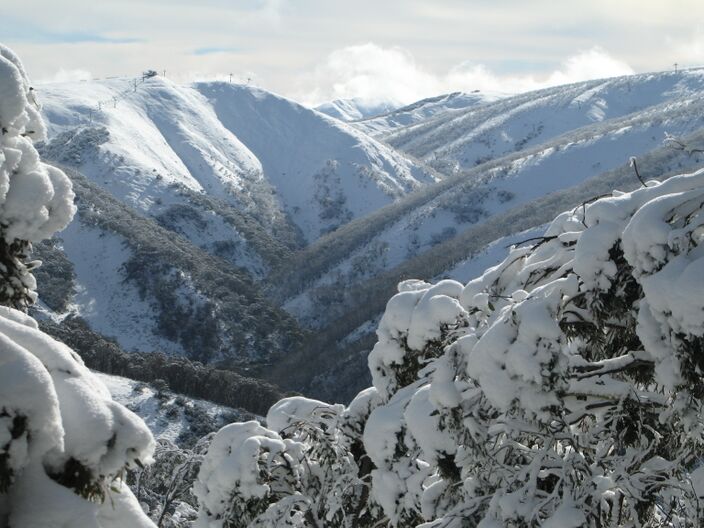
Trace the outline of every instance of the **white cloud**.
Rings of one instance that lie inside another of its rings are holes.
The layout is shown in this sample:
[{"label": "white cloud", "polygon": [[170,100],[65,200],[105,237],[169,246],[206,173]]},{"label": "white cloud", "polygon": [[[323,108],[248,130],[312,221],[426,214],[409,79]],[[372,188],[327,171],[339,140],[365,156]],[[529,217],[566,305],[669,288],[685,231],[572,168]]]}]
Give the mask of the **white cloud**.
[{"label": "white cloud", "polygon": [[404,103],[418,99],[419,94],[438,92],[440,88],[440,80],[417,65],[412,55],[399,47],[384,48],[372,43],[367,43],[338,49],[329,54],[324,63],[317,67],[312,75],[307,75],[302,84],[301,99],[310,103],[333,99],[358,97],[370,102],[389,101]]},{"label": "white cloud", "polygon": [[546,85],[554,85],[563,84],[598,78],[611,77],[615,76],[633,74],[633,69],[626,63],[611,56],[604,50],[598,47],[595,47],[589,50],[568,58],[564,63],[562,69],[552,73],[546,81]]},{"label": "white cloud", "polygon": [[700,27],[686,38],[679,37],[675,39],[671,38],[667,39],[669,46],[672,50],[672,61],[678,61],[681,67],[704,66],[704,29]]},{"label": "white cloud", "polygon": [[267,19],[271,22],[278,24],[281,22],[281,13],[283,6],[283,0],[265,0],[265,1],[262,7],[261,12],[264,16],[266,20]]},{"label": "white cloud", "polygon": [[50,77],[39,79],[36,84],[56,82],[71,82],[91,80],[93,77],[89,71],[82,69],[62,69],[64,68],[58,70],[55,74]]},{"label": "white cloud", "polygon": [[448,91],[469,91],[473,89],[478,89],[485,91],[517,93],[552,86],[571,83],[593,79],[633,74],[634,70],[626,63],[613,57],[606,51],[598,47],[595,47],[567,58],[558,69],[543,76],[533,75],[500,75],[493,72],[483,65],[460,65],[452,69],[444,78],[444,84]]},{"label": "white cloud", "polygon": [[469,63],[459,64],[443,74],[434,74],[422,68],[408,51],[398,47],[385,48],[373,43],[344,47],[332,52],[321,65],[299,82],[298,98],[308,103],[313,104],[332,99],[357,97],[369,102],[391,101],[398,103],[408,103],[429,96],[455,91],[469,91],[477,89],[490,92],[504,92],[515,93],[555,85],[597,78],[630,74],[634,71],[628,64],[615,58],[598,46],[567,58],[558,69],[545,75],[501,75],[490,70],[486,65]]},{"label": "white cloud", "polygon": [[[102,2],[91,0],[32,0],[31,18],[24,2],[5,2],[0,27],[3,41],[19,53],[33,78],[51,78],[58,68],[89,70],[94,76],[135,75],[146,68],[167,69],[170,78],[184,78],[192,70],[206,73],[256,71],[263,86],[289,96],[317,100],[363,93],[376,98],[383,87],[393,98],[407,100],[449,90],[473,86],[502,90],[514,90],[546,84],[551,74],[544,65],[551,65],[565,79],[581,78],[586,64],[559,64],[580,49],[588,53],[597,44],[639,71],[670,69],[675,61],[683,66],[699,64],[704,58],[704,2],[693,0],[618,0],[592,0],[588,2],[452,0],[356,0],[352,3],[323,0],[126,0]],[[594,53],[597,76],[608,74],[606,52]],[[131,42],[80,42],[85,34],[120,38]],[[195,50],[211,48],[238,50],[232,53],[193,54]],[[47,36],[77,37],[77,42],[47,42]],[[474,56],[482,63],[461,64]],[[372,41],[379,45],[345,46]],[[326,54],[336,50],[327,61]]]}]

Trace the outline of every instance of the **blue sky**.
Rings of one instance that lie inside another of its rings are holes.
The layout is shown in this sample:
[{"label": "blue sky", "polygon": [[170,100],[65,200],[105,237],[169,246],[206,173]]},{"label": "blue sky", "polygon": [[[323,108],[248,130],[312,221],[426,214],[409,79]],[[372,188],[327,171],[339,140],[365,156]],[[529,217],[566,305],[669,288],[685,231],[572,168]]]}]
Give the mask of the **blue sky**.
[{"label": "blue sky", "polygon": [[392,98],[403,102],[445,91],[476,89],[514,91],[596,76],[671,68],[674,62],[687,66],[704,65],[704,2],[691,0],[593,0],[589,1],[555,0],[205,0],[24,0],[4,5],[0,31],[3,41],[19,53],[32,77],[41,80],[130,75],[149,68],[167,71],[167,76],[183,82],[232,74],[238,79],[251,78],[262,87],[311,103],[338,97]]}]

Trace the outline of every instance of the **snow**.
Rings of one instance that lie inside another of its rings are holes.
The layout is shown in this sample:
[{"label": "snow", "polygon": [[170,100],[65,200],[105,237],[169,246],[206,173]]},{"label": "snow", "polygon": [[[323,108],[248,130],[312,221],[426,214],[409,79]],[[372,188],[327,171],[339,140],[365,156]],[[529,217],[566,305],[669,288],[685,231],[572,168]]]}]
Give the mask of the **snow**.
[{"label": "snow", "polygon": [[[467,508],[482,519],[478,526],[499,526],[539,518],[544,526],[581,526],[589,521],[587,504],[615,504],[616,499],[650,484],[648,474],[676,481],[684,473],[677,460],[663,459],[658,432],[650,441],[658,456],[640,457],[607,429],[635,404],[678,442],[685,437],[700,443],[704,429],[686,384],[692,381],[693,345],[704,336],[702,271],[704,170],[608,196],[559,215],[545,230],[545,237],[533,245],[512,249],[502,262],[475,278],[479,267],[505,256],[501,244],[519,239],[515,233],[500,237],[450,270],[473,280],[403,281],[379,321],[378,340],[368,360],[374,386],[360,394],[347,409],[296,396],[281,401],[268,412],[268,429],[256,422],[229,425],[216,435],[194,490],[202,506],[197,526],[224,527],[234,500],[243,500],[271,520],[288,507],[292,525],[304,525],[304,510],[326,493],[300,492],[306,477],[324,475],[324,462],[306,459],[332,437],[355,476],[357,468],[343,450],[361,444],[376,468],[371,471],[371,496],[393,525],[457,516]],[[222,83],[203,83],[185,88],[157,79],[128,97],[131,111],[119,115],[95,114],[107,132],[89,132],[97,150],[79,149],[82,167],[121,199],[150,215],[163,210],[158,200],[179,201],[168,185],[177,184],[243,205],[254,181],[267,183],[272,215],[289,213],[310,243],[325,231],[387,205],[436,178],[422,166],[359,131],[265,91]],[[643,153],[653,148],[667,129],[689,132],[701,127],[701,74],[689,72],[590,82],[484,104],[468,110],[444,110],[390,136],[388,140],[432,161],[481,166],[407,214],[399,215],[377,232],[381,258],[366,275],[390,269],[407,259],[413,231],[418,249],[427,249],[449,228],[462,229],[622,164],[625,151]],[[44,463],[55,469],[70,455],[102,475],[115,475],[138,454],[148,458],[150,437],[136,417],[111,401],[104,387],[74,363],[74,356],[37,331],[32,321],[10,310],[0,321],[0,344],[8,349],[10,375],[20,372],[50,404],[48,410],[18,399],[16,409],[45,418],[18,441],[7,416],[0,417],[0,445],[12,444],[12,470],[19,475],[13,489],[51,488]],[[131,302],[92,294],[107,279],[89,270],[100,251],[118,263],[129,257],[121,241],[79,226],[68,232],[67,252],[86,265],[78,270],[81,311],[100,303],[100,315],[117,306],[121,319],[103,321],[127,335],[147,306],[130,313]],[[45,237],[69,215],[69,188],[59,173],[46,170],[23,186],[6,191],[11,228]],[[72,132],[96,95],[122,94],[117,81],[87,88],[84,107],[64,114],[57,103],[51,133]],[[545,478],[573,469],[574,446],[583,442],[598,463],[581,463],[592,472],[568,493],[566,478],[546,485]],[[577,323],[633,334],[616,357],[598,357],[615,342],[595,343],[579,332]],[[32,149],[10,148],[2,161],[34,165],[39,163]],[[652,366],[653,378],[646,384],[624,371],[638,361]],[[353,268],[363,248],[317,284],[331,283]],[[481,212],[453,210],[465,191],[474,191]],[[96,518],[96,526],[111,526],[106,512],[76,507],[76,514]],[[172,165],[142,169],[157,161],[158,150],[175,154]],[[11,61],[4,59],[13,90],[23,87]],[[44,427],[62,428],[62,445],[50,443]],[[127,153],[126,129],[143,120]],[[23,216],[27,205],[46,212],[46,217]],[[537,497],[543,486],[555,486],[554,497]],[[293,433],[299,424],[315,426],[317,432]],[[14,115],[16,104],[10,99],[0,115]],[[542,440],[547,431],[562,434],[553,443]],[[628,458],[633,466],[623,465],[605,452]],[[311,307],[310,299],[298,298],[288,304]],[[21,497],[14,515],[25,523]],[[223,144],[208,136],[213,128],[223,135]],[[91,257],[79,241],[94,241]],[[96,433],[88,439],[80,435],[88,426]],[[562,110],[559,119],[547,119],[556,108]],[[41,463],[33,459],[33,449],[45,456]],[[105,168],[119,166],[114,180]],[[623,295],[625,306],[608,305]],[[443,133],[451,141],[436,145]],[[485,158],[505,155],[495,164]]]},{"label": "snow", "polygon": [[184,352],[179,344],[159,336],[154,308],[148,300],[140,296],[137,285],[125,280],[122,268],[133,254],[122,236],[78,222],[74,222],[61,234],[63,251],[74,266],[76,292],[69,311],[85,319],[95,331],[114,337],[124,350],[161,351],[182,356]]},{"label": "snow", "polygon": [[27,469],[21,481],[17,483],[12,499],[16,506],[16,510],[9,519],[14,525],[29,528],[63,528],[67,526],[74,526],[84,528],[123,528],[128,522],[130,527],[139,528],[151,528],[155,526],[142,511],[140,506],[127,486],[119,479],[111,485],[115,488],[111,495],[111,500],[101,505],[80,498],[69,490],[50,479],[39,465],[35,464]]},{"label": "snow", "polygon": [[[41,86],[38,91],[49,126],[50,140],[62,132],[70,132],[80,127],[99,128],[107,131],[107,141],[101,144],[95,160],[85,159],[85,171],[96,180],[104,178],[108,169],[116,169],[122,173],[131,175],[130,179],[114,178],[101,182],[115,196],[140,210],[147,211],[152,207],[158,192],[175,183],[197,191],[207,190],[210,194],[223,195],[228,184],[239,188],[248,172],[261,173],[261,168],[252,154],[230,133],[221,126],[212,110],[197,92],[181,87],[161,78],[153,78],[140,85],[137,91],[132,92],[130,79],[120,79],[83,83],[63,83]],[[94,109],[99,101],[106,101],[100,111]]]},{"label": "snow", "polygon": [[[51,377],[39,359],[23,350],[24,349],[3,333],[0,337],[3,352],[0,372],[0,399],[3,403],[3,415],[0,419],[1,426],[0,435],[3,454],[9,455],[9,469],[14,473],[20,472],[29,462],[31,457],[41,456],[54,447],[63,448],[63,435],[58,398],[52,387]],[[30,416],[35,418],[28,423],[29,434],[24,434],[15,439],[11,433],[15,416]],[[18,312],[3,309],[2,313],[20,323],[32,324],[27,318]]]},{"label": "snow", "polygon": [[421,100],[406,106],[385,112],[375,116],[361,116],[355,119],[342,119],[346,121],[354,121],[353,125],[360,130],[374,137],[383,137],[398,129],[429,120],[436,116],[441,116],[444,120],[453,112],[495,101],[507,96],[508,94],[482,92],[476,91],[471,93],[455,92]]},{"label": "snow", "polygon": [[523,241],[531,239],[543,233],[548,225],[544,224],[539,226],[504,237],[502,237],[492,242],[480,251],[474,254],[455,265],[452,269],[445,271],[443,275],[465,283],[474,278],[481,275],[483,271],[503,260],[509,253],[511,246]]},{"label": "snow", "polygon": [[[700,523],[701,468],[692,469],[691,448],[704,440],[698,365],[704,327],[701,276],[704,266],[703,235],[704,171],[657,180],[630,192],[615,192],[558,215],[532,244],[512,248],[504,260],[464,285],[451,279],[432,284],[419,280],[404,280],[387,304],[369,362],[374,386],[362,392],[324,432],[344,453],[361,437],[365,455],[372,461],[370,497],[364,505],[384,510],[378,518],[393,526],[449,526],[459,518],[483,527],[531,524],[567,528],[596,524],[605,511],[619,526],[642,524],[658,516],[655,505],[672,503],[673,526],[695,518]],[[324,490],[332,489],[330,479],[348,482],[336,462],[312,457],[317,440],[307,435],[321,423],[312,411],[328,405],[294,396],[275,405],[270,413],[273,427],[300,443],[286,447],[278,434],[252,422],[228,427],[216,435],[224,443],[208,455],[210,465],[232,463],[248,494],[260,489],[247,480],[261,473],[261,465],[249,463],[257,454],[264,463],[271,453],[291,452],[292,469],[315,468]],[[312,501],[305,484],[293,478],[294,488],[268,504],[267,513],[284,512],[290,501]],[[213,500],[229,500],[220,488],[201,489],[201,505],[210,508]],[[231,480],[224,483],[226,489],[237,485]],[[349,512],[358,507],[350,498]],[[206,473],[208,483],[218,480]]]},{"label": "snow", "polygon": [[285,208],[309,242],[330,229],[394,201],[410,191],[436,181],[434,175],[408,158],[347,125],[271,93],[245,86],[223,83],[199,83],[194,86],[209,100],[222,124],[240,139],[260,160],[267,179],[275,189]]},{"label": "snow", "polygon": [[[148,385],[123,377],[96,372],[94,373],[107,388],[113,400],[128,408],[142,419],[157,440],[165,439],[174,444],[178,445],[179,436],[188,431],[191,426],[188,419],[181,410],[181,406],[175,404],[177,398],[185,400],[183,407],[190,406],[196,406],[201,409],[211,418],[216,419],[225,415],[230,416],[235,412],[232,408],[221,406],[205,400],[190,398],[171,393],[159,396],[155,390]],[[180,411],[176,416],[170,415],[174,408]]]},{"label": "snow", "polygon": [[74,196],[69,182],[63,173],[42,163],[32,143],[32,139],[42,139],[44,132],[41,121],[37,116],[37,110],[27,98],[29,93],[28,81],[19,60],[4,46],[0,51],[0,89],[3,95],[0,105],[0,126],[3,130],[0,146],[0,222],[4,225],[3,236],[9,244],[15,239],[37,241],[50,236],[67,225],[76,210],[73,204]]},{"label": "snow", "polygon": [[288,428],[300,421],[310,421],[314,416],[326,413],[331,413],[334,415],[340,415],[345,408],[341,405],[332,405],[316,400],[298,396],[293,397],[284,398],[271,407],[266,417],[266,423],[268,428],[278,433],[282,433]]},{"label": "snow", "polygon": [[[131,79],[120,78],[97,81],[41,84],[36,91],[49,127],[49,140],[42,147],[43,156],[78,170],[84,176],[141,215],[150,216],[203,250],[249,272],[256,279],[262,279],[289,249],[367,213],[435,180],[432,171],[344,124],[285,99],[251,87],[214,83],[181,85],[156,77],[133,86]],[[100,228],[73,225],[62,235],[65,252],[76,270],[79,289],[73,308],[97,331],[116,338],[122,347],[181,353],[180,346],[157,336],[150,299],[140,299],[132,284],[123,283],[120,265],[131,256],[119,237]],[[241,233],[229,217],[236,217],[255,229]],[[204,202],[191,197],[202,194]]]},{"label": "snow", "polygon": [[[430,184],[434,178],[419,163],[361,132],[356,122],[352,127],[283,98],[253,87],[223,83],[201,83],[183,86],[158,78],[147,80],[134,91],[127,79],[41,85],[37,91],[50,125],[51,144],[45,149],[60,157],[78,155],[77,165],[92,180],[141,212],[158,217],[177,205],[191,205],[205,222],[201,225],[186,218],[174,220],[169,227],[212,254],[220,241],[237,241],[237,250],[225,257],[260,280],[271,270],[268,263],[226,219],[191,203],[171,185],[181,185],[248,211],[265,211],[256,221],[273,233],[274,218],[290,217],[310,243],[327,230],[356,219],[362,224],[374,214],[408,207],[379,228],[371,223],[369,237],[359,237],[365,242],[342,252],[343,258],[322,270],[299,291],[286,298],[284,307],[305,326],[324,327],[346,310],[317,302],[316,290],[361,283],[401,267],[434,248],[438,242],[486,224],[488,233],[497,227],[491,220],[523,206],[530,215],[534,201],[622,166],[628,155],[641,155],[660,145],[664,132],[684,134],[702,127],[700,104],[701,75],[691,72],[674,75],[669,73],[591,82],[510,97],[499,94],[451,94],[423,101],[384,116],[399,118],[399,146],[428,161],[456,162],[459,151],[447,154],[436,149],[450,139],[471,134],[492,119],[474,141],[467,166],[494,157],[504,156],[472,170],[443,188]],[[435,277],[468,280],[506,254],[499,246],[517,239],[514,233],[534,226],[500,227],[494,235],[469,249]],[[143,332],[130,322],[144,304],[136,297],[133,305],[124,301],[124,312],[96,316],[87,305],[79,309],[95,318],[101,329],[111,325],[120,330],[107,331],[129,350],[145,342],[149,348],[178,353],[178,347],[150,333],[149,316]],[[101,281],[85,278],[85,301],[108,296],[94,289]],[[82,229],[64,237],[66,247],[84,246]],[[428,201],[410,205],[414,189],[429,190]],[[586,115],[594,105],[604,114],[599,122]],[[414,125],[401,125],[401,115],[412,116]],[[102,264],[95,275],[115,274]],[[74,251],[71,261],[80,266],[81,251]],[[107,101],[98,113],[95,101]]]},{"label": "snow", "polygon": [[[403,441],[405,425],[403,418],[411,396],[419,389],[421,382],[417,382],[399,390],[386,404],[376,407],[371,413],[364,427],[363,442],[366,451],[376,467],[371,473],[372,479],[371,495],[382,507],[394,526],[398,526],[407,507],[411,509],[421,490],[420,485],[427,476],[427,471],[423,471],[412,457],[406,453],[397,459],[398,448]],[[420,418],[415,412],[414,417]]]},{"label": "snow", "polygon": [[28,104],[25,91],[26,90],[23,76],[14,64],[3,57],[0,61],[0,87],[5,95],[0,104],[0,123],[3,127],[7,128],[11,127],[24,112],[24,109]]},{"label": "snow", "polygon": [[352,98],[350,99],[338,99],[316,106],[315,110],[345,122],[357,121],[394,111],[399,105],[391,101],[369,101],[359,98]]},{"label": "snow", "polygon": [[[409,159],[329,117],[272,94],[251,87],[221,83],[176,84],[155,76],[132,88],[132,79],[115,79],[77,83],[43,84],[39,90],[51,142],[48,150],[53,157],[78,166],[83,173],[119,199],[140,211],[154,215],[163,210],[161,203],[180,203],[174,184],[221,199],[243,210],[255,212],[269,230],[274,221],[284,221],[284,215],[289,214],[308,239],[315,239],[325,230],[335,227],[350,218],[325,218],[331,212],[324,200],[347,200],[346,210],[354,217],[386,204],[412,189],[434,181],[434,177]],[[75,146],[76,134],[103,131],[98,145]],[[312,199],[320,187],[326,187],[331,194]],[[370,192],[370,201],[366,205],[358,194]],[[331,164],[340,168],[332,174],[326,173]]]},{"label": "snow", "polygon": [[[426,313],[423,322],[408,327],[421,295],[432,290],[430,285],[419,281],[402,283],[397,294],[388,304],[379,329],[379,341],[369,359],[375,386],[388,400],[373,411],[365,426],[365,448],[378,466],[389,467],[396,451],[395,443],[402,431],[413,436],[405,445],[418,446],[423,460],[432,464],[441,453],[454,453],[456,446],[440,424],[443,408],[451,409],[475,399],[476,389],[503,417],[492,421],[498,431],[510,425],[511,416],[533,416],[539,422],[547,408],[581,406],[579,402],[558,397],[566,391],[597,397],[627,398],[633,386],[605,375],[571,381],[568,388],[552,377],[576,362],[582,344],[569,344],[558,322],[569,299],[610,289],[616,274],[611,247],[620,245],[635,277],[643,287],[643,298],[633,306],[637,314],[637,332],[644,348],[637,358],[654,362],[657,384],[675,392],[686,377],[677,358],[678,339],[702,336],[701,267],[704,257],[690,233],[700,233],[701,193],[704,182],[704,169],[693,174],[674,177],[662,183],[653,182],[631,193],[615,192],[578,210],[562,214],[546,229],[547,240],[528,252],[525,247],[514,249],[503,262],[467,284],[460,293],[449,287],[441,294],[460,302],[466,326],[453,339],[451,330],[443,334],[453,345],[444,347],[436,360],[432,347],[418,353],[430,354],[428,367],[417,372],[418,380],[402,388],[393,376],[411,361],[400,346],[389,346],[393,335],[400,344],[415,331],[426,336],[425,320],[434,316]],[[512,492],[494,496],[482,526],[501,526],[508,520],[527,515],[535,504]],[[584,506],[565,500],[541,522],[543,526],[583,526],[586,521]],[[374,481],[376,496],[392,519],[400,506],[383,495],[403,488],[397,472]],[[634,355],[592,365],[604,372],[617,370],[635,359]],[[670,471],[671,462],[662,460],[655,469],[653,458],[644,464],[642,471]],[[462,392],[462,368],[475,388]],[[397,369],[378,376],[379,365],[398,365]],[[436,497],[437,487],[429,479],[427,491]],[[435,313],[438,328],[442,328],[442,308]],[[657,395],[639,397],[662,401]],[[430,384],[422,384],[426,375],[430,374]],[[611,486],[601,492],[611,494]]]},{"label": "snow", "polygon": [[427,384],[415,391],[407,405],[403,419],[415,441],[419,446],[422,459],[432,465],[436,465],[440,456],[455,455],[458,446],[451,436],[443,433],[442,419],[435,411],[436,407],[431,394],[431,385]]},{"label": "snow", "polygon": [[470,107],[462,112],[441,114],[436,118],[394,131],[384,138],[394,146],[425,160],[438,159],[456,162],[463,168],[470,168],[479,160],[498,157],[516,150],[541,144],[566,132],[596,122],[603,122],[628,115],[670,100],[695,97],[704,87],[704,73],[700,70],[646,74],[591,81],[541,90],[506,98],[476,107]]},{"label": "snow", "polygon": [[[0,519],[7,518],[12,525],[34,527],[77,525],[100,528],[116,527],[129,520],[133,526],[145,527],[152,526],[143,514],[126,488],[114,493],[115,511],[111,512],[111,501],[89,503],[49,478],[48,473],[61,473],[68,461],[75,460],[88,470],[94,479],[113,480],[120,489],[119,476],[125,466],[149,462],[154,444],[151,434],[140,419],[123,407],[112,401],[106,388],[82,363],[76,354],[67,347],[39,331],[34,320],[18,311],[0,306],[0,343],[2,347],[0,376],[3,380],[0,398],[5,416],[27,418],[27,431],[3,444],[9,457],[12,473],[9,500],[0,511]],[[8,418],[3,418],[1,438],[7,439]]]},{"label": "snow", "polygon": [[229,509],[233,491],[245,498],[263,498],[271,491],[268,484],[259,482],[259,455],[264,455],[263,466],[271,466],[277,456],[297,447],[291,440],[282,440],[278,434],[263,427],[256,420],[243,423],[232,424],[222,428],[213,439],[199,473],[198,480],[194,486],[194,492],[201,506],[195,526],[199,528],[224,528],[226,520],[225,515]]},{"label": "snow", "polygon": [[[222,206],[255,217],[267,232],[286,221],[272,189],[263,175],[261,164],[240,140],[222,126],[208,102],[195,89],[174,84],[167,80],[154,78],[144,82],[134,91],[129,79],[114,79],[97,82],[46,84],[38,88],[38,98],[43,102],[43,112],[49,124],[49,142],[42,148],[45,156],[62,164],[78,168],[83,175],[140,214],[155,217],[173,217],[173,229],[196,245],[214,253],[218,242],[240,243],[235,253],[225,258],[260,275],[264,267],[261,257],[228,220],[226,216],[190,199],[189,193],[198,193],[218,201]],[[184,208],[203,219],[202,225],[196,226],[177,222],[179,208]],[[98,101],[104,101],[100,111],[96,108]]]},{"label": "snow", "polygon": [[[601,122],[584,121],[569,104],[573,98],[594,89],[594,83],[590,82],[507,98],[466,111],[467,121],[454,122],[446,112],[431,120],[438,126],[438,136],[417,134],[413,125],[399,130],[418,142],[396,145],[416,155],[428,151],[427,159],[454,160],[457,153],[453,150],[449,158],[435,149],[435,145],[444,145],[449,131],[441,127],[441,123],[452,123],[452,133],[473,135],[472,126],[485,126],[484,118],[498,119],[494,127],[487,125],[488,143],[495,146],[485,151],[481,140],[467,143],[483,152],[473,161],[484,161],[480,165],[464,170],[428,189],[415,196],[409,197],[369,218],[369,230],[373,237],[359,238],[365,242],[340,250],[341,259],[331,263],[302,289],[288,298],[284,307],[307,325],[318,327],[341,315],[314,302],[316,289],[329,287],[342,281],[349,284],[363,282],[385,272],[401,269],[416,256],[432,250],[438,242],[474,229],[481,233],[481,226],[495,235],[480,246],[468,244],[468,252],[460,257],[468,266],[464,271],[454,261],[451,268],[437,275],[466,280],[482,271],[483,266],[470,264],[475,253],[489,255],[491,241],[504,237],[514,240],[517,232],[538,227],[519,223],[517,211],[524,210],[526,217],[536,217],[543,198],[557,192],[576,189],[588,198],[586,182],[613,177],[614,171],[621,170],[631,155],[644,156],[649,170],[668,172],[697,166],[697,156],[675,158],[661,146],[670,130],[680,137],[695,133],[704,127],[701,95],[704,84],[702,73],[691,72],[674,75],[669,73],[613,79],[598,86],[602,97],[609,97],[611,114]],[[543,122],[545,133],[522,145],[502,148],[494,137],[513,127],[522,127],[523,119]],[[490,252],[497,260],[482,259],[484,267],[496,263],[502,254],[494,245]],[[547,129],[564,126],[569,131],[552,137]],[[369,250],[374,247],[384,248],[382,258],[373,258]],[[512,225],[502,224],[501,215],[514,213]],[[633,169],[624,173],[637,184]],[[514,105],[526,107],[514,113]],[[539,225],[549,219],[545,216],[539,219]],[[363,262],[362,272],[355,262]]]}]

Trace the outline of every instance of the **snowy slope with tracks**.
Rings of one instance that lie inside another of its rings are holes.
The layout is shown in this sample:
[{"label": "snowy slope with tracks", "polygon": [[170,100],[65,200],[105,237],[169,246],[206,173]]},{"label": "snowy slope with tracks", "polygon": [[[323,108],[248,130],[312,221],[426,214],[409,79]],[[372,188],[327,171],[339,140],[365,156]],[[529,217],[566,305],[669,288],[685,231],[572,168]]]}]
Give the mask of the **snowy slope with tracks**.
[{"label": "snowy slope with tracks", "polygon": [[277,232],[277,226],[292,221],[308,242],[337,226],[398,199],[411,190],[436,181],[436,177],[424,167],[350,127],[289,100],[255,88],[224,83],[175,84],[158,76],[135,86],[127,79],[43,85],[37,90],[49,128],[51,147],[45,155],[75,167],[120,200],[149,216],[158,216],[175,203],[184,203],[178,192],[182,189],[222,200],[236,209],[247,213],[271,233]]}]

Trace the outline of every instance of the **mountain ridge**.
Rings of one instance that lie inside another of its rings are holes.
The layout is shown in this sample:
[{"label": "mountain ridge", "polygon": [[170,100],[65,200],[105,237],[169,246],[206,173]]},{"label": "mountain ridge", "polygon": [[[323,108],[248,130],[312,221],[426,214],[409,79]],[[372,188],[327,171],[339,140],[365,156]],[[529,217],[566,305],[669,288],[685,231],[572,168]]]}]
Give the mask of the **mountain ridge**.
[{"label": "mountain ridge", "polygon": [[[663,173],[697,162],[660,146],[666,132],[699,142],[698,130],[704,128],[704,103],[700,103],[704,76],[696,73],[652,74],[591,81],[488,101],[476,101],[468,108],[446,109],[418,122],[395,129],[384,142],[343,123],[263,90],[226,83],[200,83],[188,87],[190,99],[209,106],[213,119],[256,160],[261,172],[262,192],[246,207],[215,189],[212,194],[176,181],[164,186],[155,179],[143,190],[167,189],[163,195],[152,194],[153,205],[133,211],[160,224],[164,239],[176,235],[192,262],[218,262],[210,275],[223,283],[243,276],[265,312],[250,309],[247,295],[234,312],[270,321],[260,326],[258,353],[230,356],[228,366],[322,397],[340,399],[364,384],[356,376],[364,376],[364,352],[370,345],[373,326],[399,279],[418,278],[461,277],[465,280],[505,254],[501,247],[528,237],[550,217],[535,210],[555,211],[577,199],[586,199],[589,188],[620,183],[636,184],[627,160],[633,155],[643,157],[642,172],[647,176],[649,162]],[[376,153],[399,174],[411,175],[403,192],[385,204],[373,203],[367,212],[346,213],[347,204],[365,201],[370,184],[343,188],[345,200],[338,200],[333,180],[361,182],[360,176],[336,164],[325,178],[314,178],[322,144],[324,152]],[[79,170],[95,168],[109,125],[85,124],[71,131],[64,121],[54,125],[54,137],[43,148],[48,157],[71,161]],[[167,266],[160,268],[158,283],[141,285],[149,300],[165,288],[178,293],[167,305],[184,308],[176,319],[185,322],[220,294],[193,287],[188,265],[183,276]],[[292,192],[322,200],[346,218],[327,233],[314,222],[303,224],[279,205],[287,178],[301,184]],[[179,261],[166,249],[124,253],[117,270],[103,272],[123,277],[155,262]],[[457,128],[446,139],[461,145],[464,136],[487,139],[487,145],[478,140],[471,167],[462,167],[452,149],[435,147],[448,123]],[[189,345],[192,355],[197,348],[213,349],[208,336],[229,335],[208,315],[212,330],[196,329],[185,324],[178,334],[197,333],[206,345]],[[96,190],[110,192],[108,164],[88,176]],[[520,129],[538,115],[530,138],[501,140],[502,132]],[[274,337],[274,355],[260,350],[267,348],[263,331],[276,333],[279,317],[287,329]],[[75,240],[63,247],[73,253],[85,238],[71,226],[64,235]],[[114,256],[131,246],[124,240],[111,243]],[[424,184],[414,184],[413,170],[427,178]],[[289,335],[297,344],[281,356]],[[430,104],[426,99],[400,111],[404,112]],[[492,116],[477,133],[475,124],[484,116]],[[110,235],[96,233],[95,242],[111,240]],[[633,98],[626,107],[620,100],[629,92]],[[138,205],[143,197],[138,191],[130,203]],[[271,358],[285,358],[272,371]],[[445,95],[429,99],[442,105]],[[593,120],[595,104],[603,113]],[[312,131],[309,143],[301,130]],[[132,347],[145,335],[136,334]],[[176,347],[170,351],[179,355],[185,351]],[[125,196],[112,197],[122,204]],[[255,203],[265,203],[264,212]]]}]

